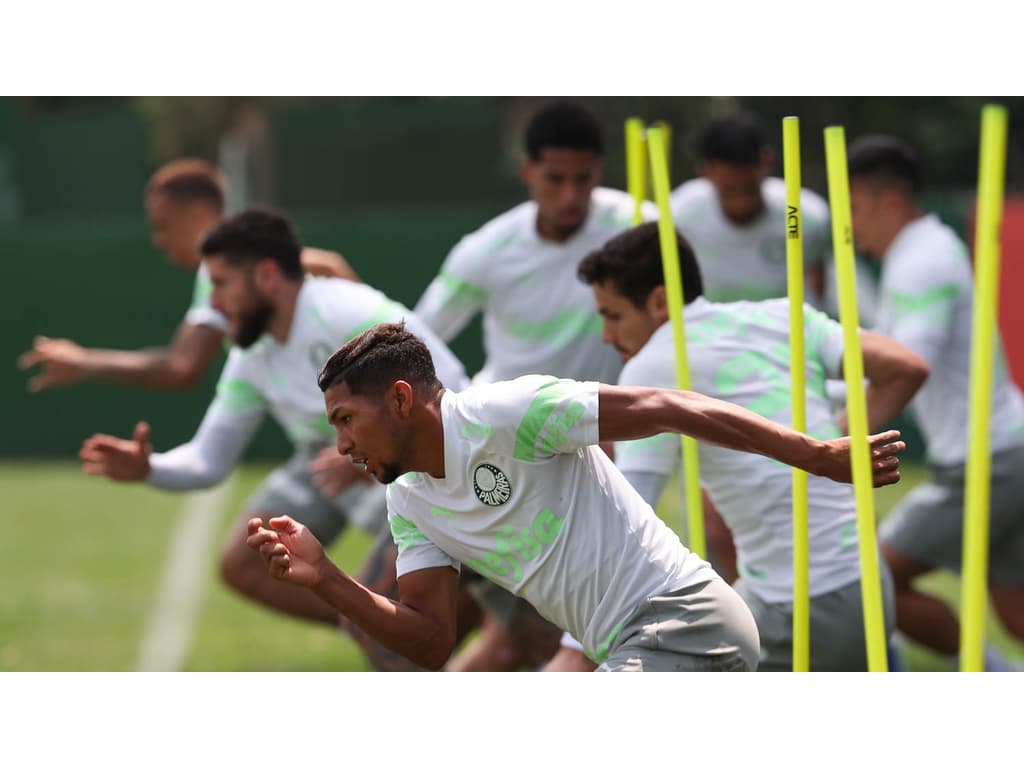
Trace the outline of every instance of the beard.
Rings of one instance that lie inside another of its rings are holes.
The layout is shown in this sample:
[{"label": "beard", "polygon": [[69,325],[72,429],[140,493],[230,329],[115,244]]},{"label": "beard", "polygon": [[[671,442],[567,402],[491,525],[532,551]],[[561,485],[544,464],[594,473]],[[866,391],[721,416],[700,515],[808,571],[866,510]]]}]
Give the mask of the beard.
[{"label": "beard", "polygon": [[251,347],[264,333],[273,315],[273,306],[268,302],[262,299],[257,299],[254,303],[239,315],[238,328],[234,340],[237,346],[244,349]]},{"label": "beard", "polygon": [[405,473],[399,464],[395,463],[382,463],[380,466],[381,474],[375,476],[379,483],[386,485],[392,483],[399,477]]}]

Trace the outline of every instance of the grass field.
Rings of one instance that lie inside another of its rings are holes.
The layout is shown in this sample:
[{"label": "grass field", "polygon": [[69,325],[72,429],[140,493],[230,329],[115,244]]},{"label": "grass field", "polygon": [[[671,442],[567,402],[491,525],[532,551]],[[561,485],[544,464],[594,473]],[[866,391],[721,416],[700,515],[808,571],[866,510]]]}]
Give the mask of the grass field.
[{"label": "grass field", "polygon": [[[127,671],[139,668],[140,652],[161,586],[169,542],[181,520],[187,497],[134,486],[125,486],[83,475],[75,462],[10,462],[0,465],[0,486],[3,490],[0,511],[0,567],[6,588],[0,594],[0,671]],[[249,464],[236,471],[226,503],[216,516],[216,535],[206,540],[188,541],[195,568],[200,569],[201,599],[181,668],[197,671],[329,670],[352,671],[369,669],[356,645],[338,631],[282,618],[236,597],[220,584],[215,573],[219,546],[246,496],[264,477],[270,465]],[[345,569],[355,572],[371,541],[365,533],[351,529],[331,548],[330,555]],[[921,470],[910,466],[898,486],[876,490],[876,513],[880,519],[921,477]],[[924,588],[958,603],[960,581],[952,574],[938,573],[921,580]],[[905,659],[910,670],[948,670],[943,660],[913,645],[905,648]],[[987,635],[993,644],[1019,659],[1021,651],[994,622]],[[671,487],[658,511],[675,528],[680,522],[679,510],[667,501],[676,497]]]}]

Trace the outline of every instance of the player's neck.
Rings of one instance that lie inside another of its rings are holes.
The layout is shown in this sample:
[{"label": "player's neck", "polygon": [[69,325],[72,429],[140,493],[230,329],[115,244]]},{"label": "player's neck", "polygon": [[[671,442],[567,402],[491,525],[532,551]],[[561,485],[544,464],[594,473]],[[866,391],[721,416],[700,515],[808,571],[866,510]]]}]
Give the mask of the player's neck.
[{"label": "player's neck", "polygon": [[445,438],[440,403],[446,389],[442,388],[431,402],[425,403],[420,407],[412,433],[414,437],[413,451],[409,465],[413,470],[427,474],[436,479],[445,479]]},{"label": "player's neck", "polygon": [[299,294],[304,283],[300,281],[284,281],[278,288],[278,294],[274,300],[274,313],[266,331],[279,343],[287,342],[292,327]]}]

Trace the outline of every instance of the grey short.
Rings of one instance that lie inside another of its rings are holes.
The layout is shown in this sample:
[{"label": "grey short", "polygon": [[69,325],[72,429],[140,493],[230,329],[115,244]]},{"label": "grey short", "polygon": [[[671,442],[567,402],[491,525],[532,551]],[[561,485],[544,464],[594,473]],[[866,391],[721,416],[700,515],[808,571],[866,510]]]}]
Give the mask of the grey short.
[{"label": "grey short", "polygon": [[314,483],[307,466],[316,453],[301,451],[295,453],[287,462],[274,470],[249,497],[244,506],[246,517],[256,513],[274,516],[286,514],[307,526],[325,547],[335,540],[351,521],[375,535],[387,527],[383,490],[385,486],[359,486],[332,497],[324,496]]},{"label": "grey short", "polygon": [[[861,582],[858,580],[842,588],[810,598],[810,671],[867,671],[867,657],[861,594]],[[769,603],[751,593],[742,577],[732,585],[749,606],[757,624],[762,646],[757,671],[792,671],[792,640],[793,602]],[[891,574],[883,559],[879,555],[879,566],[886,640],[890,637],[895,625],[894,592]]]},{"label": "grey short", "polygon": [[[927,480],[912,490],[893,510],[880,527],[880,536],[886,545],[912,560],[924,564],[959,571],[962,558],[965,464],[951,467],[931,467]],[[989,532],[989,579],[991,583],[1008,586],[1024,586],[1024,447],[992,454],[991,473]]]},{"label": "grey short", "polygon": [[649,671],[754,671],[757,666],[759,643],[757,626],[749,609],[740,597],[723,579],[714,579],[667,594],[647,598],[635,612],[620,632],[607,659],[597,667],[597,671],[643,672]]}]

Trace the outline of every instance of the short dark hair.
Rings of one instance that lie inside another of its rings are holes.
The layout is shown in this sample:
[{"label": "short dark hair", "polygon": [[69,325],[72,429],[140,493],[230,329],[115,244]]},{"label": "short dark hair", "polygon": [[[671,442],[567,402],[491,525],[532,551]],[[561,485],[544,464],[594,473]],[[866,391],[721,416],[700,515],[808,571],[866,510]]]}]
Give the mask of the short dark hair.
[{"label": "short dark hair", "polygon": [[[618,291],[636,307],[642,307],[654,289],[665,284],[658,222],[648,222],[623,232],[606,242],[603,246],[587,255],[580,263],[577,270],[579,278],[589,285],[610,280],[614,283]],[[679,232],[675,230],[684,295],[684,304],[688,304],[703,294],[703,284],[699,266],[691,246]]]},{"label": "short dark hair", "polygon": [[715,119],[708,123],[700,135],[697,146],[698,156],[705,161],[719,161],[735,165],[752,165],[758,163],[767,144],[760,119],[754,114],[748,111],[739,111],[727,116]]},{"label": "short dark hair", "polygon": [[223,213],[225,202],[225,182],[223,176],[216,166],[204,160],[193,158],[182,158],[166,164],[157,170],[148,181],[145,190],[147,196],[159,194],[165,196],[175,204],[205,203],[219,214]]},{"label": "short dark hair", "polygon": [[526,152],[531,160],[538,161],[544,148],[591,150],[599,157],[603,155],[603,140],[601,127],[595,116],[585,107],[577,102],[562,100],[549,103],[537,111],[530,120],[525,132],[524,141]]},{"label": "short dark hair", "polygon": [[201,253],[205,256],[217,255],[234,264],[250,264],[268,258],[274,261],[285,275],[294,279],[301,279],[303,275],[300,258],[302,246],[287,215],[267,207],[253,207],[225,219],[205,236],[200,246]]},{"label": "short dark hair", "polygon": [[317,382],[322,393],[337,383],[344,383],[353,395],[378,394],[400,378],[407,381],[419,392],[427,396],[433,396],[442,386],[437,377],[430,352],[424,342],[406,329],[404,322],[377,324],[350,340],[330,357],[319,372]]},{"label": "short dark hair", "polygon": [[884,183],[901,185],[909,196],[916,197],[920,192],[923,181],[921,165],[916,152],[907,142],[892,136],[877,134],[867,134],[855,140],[848,148],[848,174],[850,179],[859,178],[878,180]]}]

